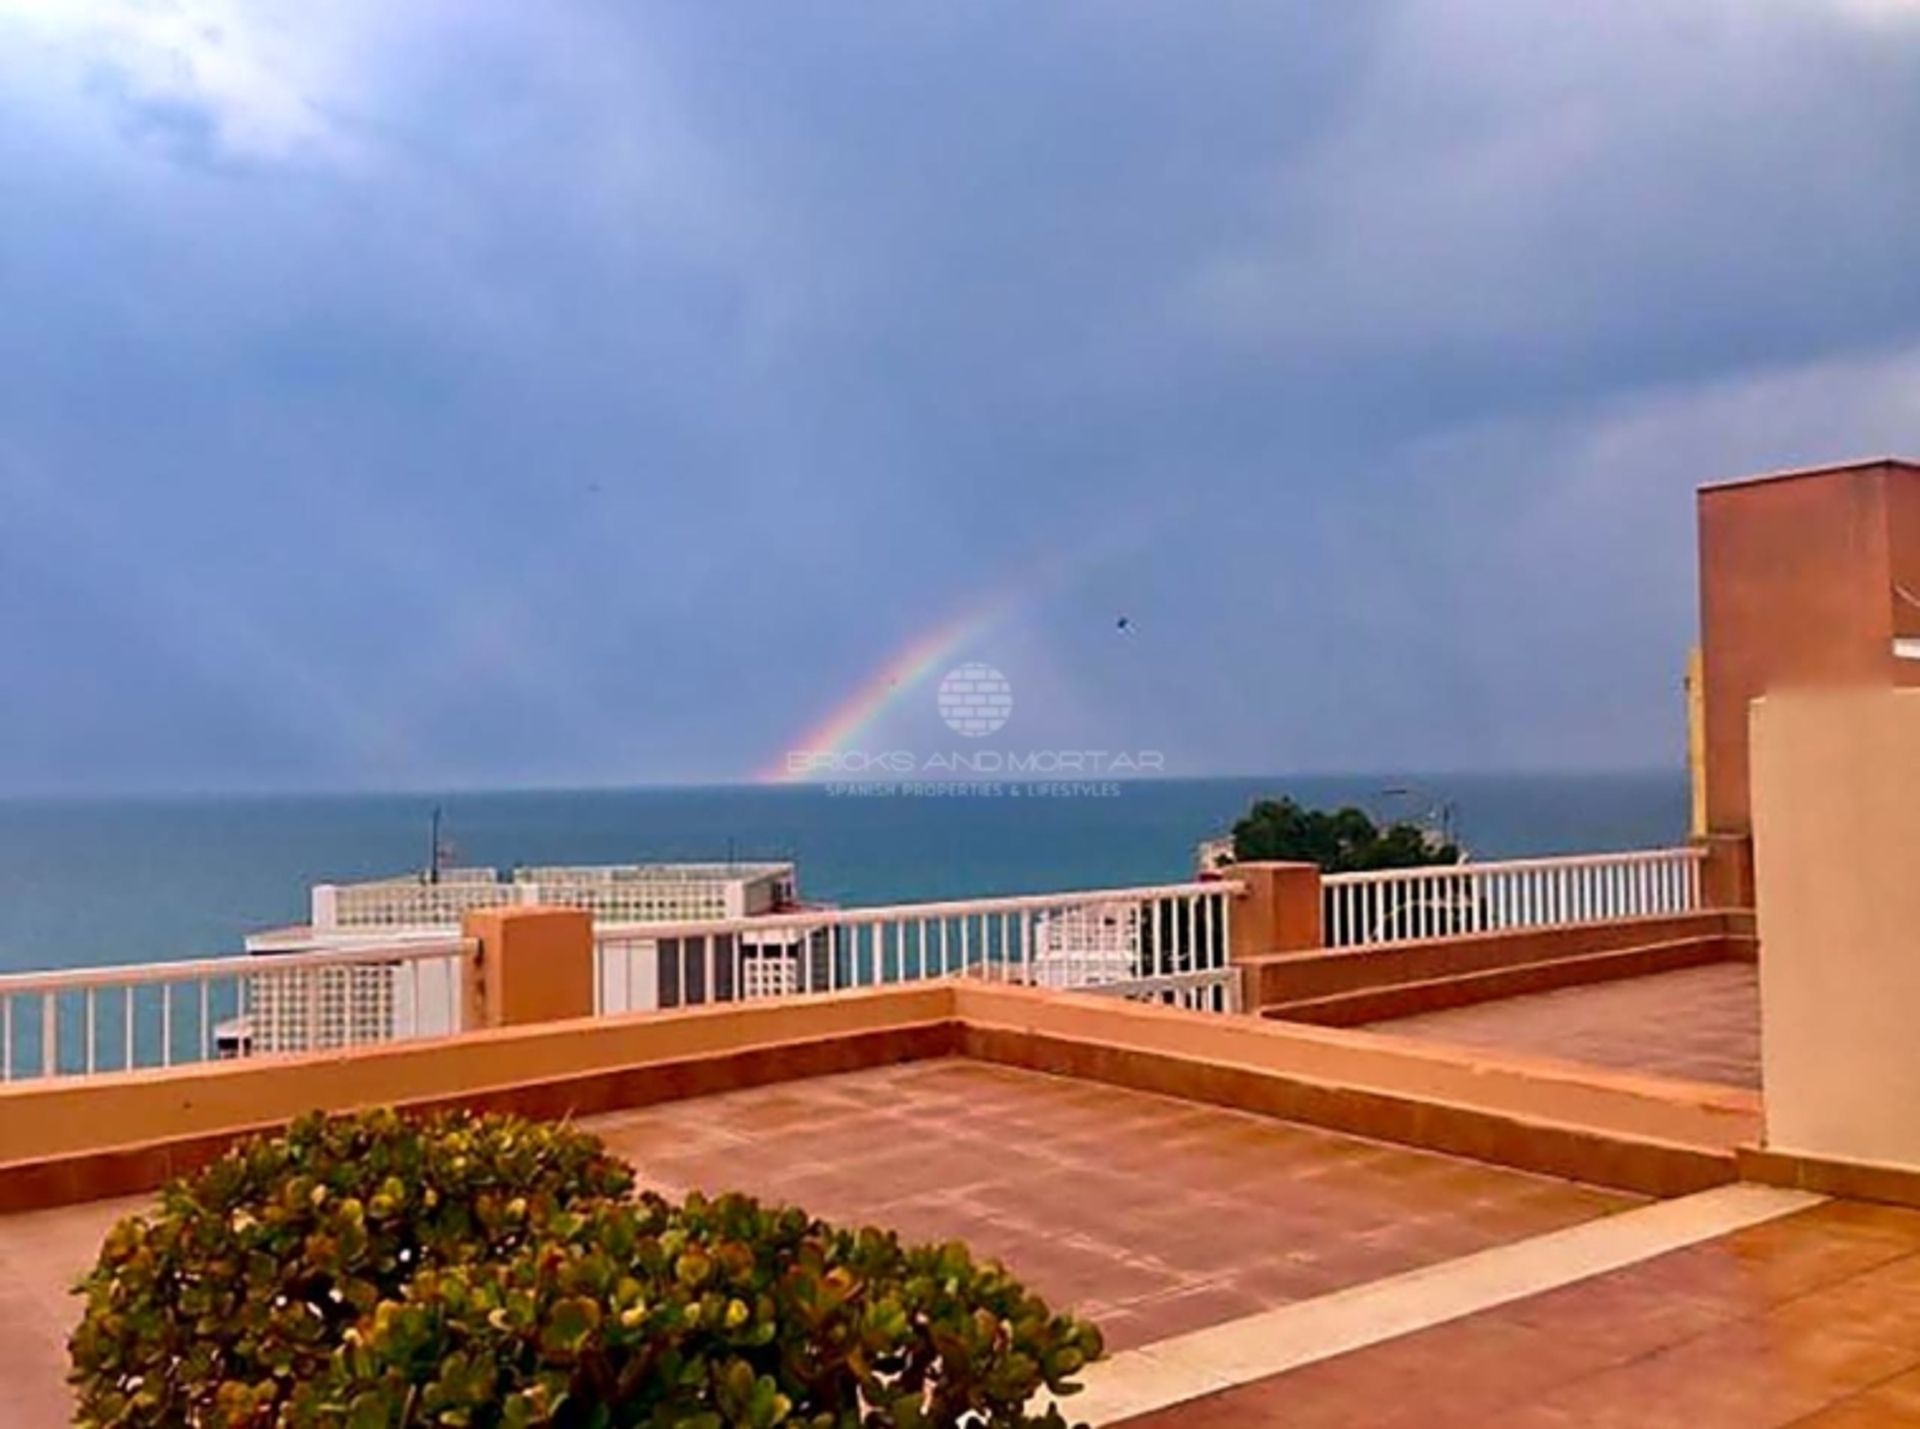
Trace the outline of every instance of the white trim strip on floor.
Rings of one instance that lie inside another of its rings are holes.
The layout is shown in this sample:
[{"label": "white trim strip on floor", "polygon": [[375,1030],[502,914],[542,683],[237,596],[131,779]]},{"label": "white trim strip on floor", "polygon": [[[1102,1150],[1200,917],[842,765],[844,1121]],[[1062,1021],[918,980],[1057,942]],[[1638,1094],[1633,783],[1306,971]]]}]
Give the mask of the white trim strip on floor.
[{"label": "white trim strip on floor", "polygon": [[1812,1193],[1740,1183],[1654,1204],[1124,1351],[1085,1370],[1083,1392],[1059,1401],[1068,1421],[1111,1424],[1541,1293],[1808,1208],[1826,1199]]}]

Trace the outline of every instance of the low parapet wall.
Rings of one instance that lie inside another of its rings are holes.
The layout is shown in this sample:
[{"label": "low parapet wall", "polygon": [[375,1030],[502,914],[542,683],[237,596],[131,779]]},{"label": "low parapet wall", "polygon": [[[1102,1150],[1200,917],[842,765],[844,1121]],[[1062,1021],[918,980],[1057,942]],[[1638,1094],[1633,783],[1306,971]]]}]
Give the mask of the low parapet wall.
[{"label": "low parapet wall", "polygon": [[1654,1195],[1680,1194],[1735,1179],[1734,1148],[1758,1132],[1758,1098],[1751,1092],[1568,1064],[1543,1058],[1427,1044],[1361,1031],[1300,1026],[1251,1018],[1200,1018],[1163,1008],[1013,988],[981,988],[961,983],[956,990],[963,1051],[981,1059],[1110,1083]]},{"label": "low parapet wall", "polygon": [[278,1128],[311,1109],[339,1112],[389,1105],[417,1111],[460,1106],[556,1119],[956,1052],[959,1047],[949,984],[922,983],[839,995],[541,1024],[317,1054],[258,1058],[90,1077],[18,1083],[0,1090],[0,1212],[148,1190],[216,1156],[240,1136]]},{"label": "low parapet wall", "polygon": [[933,1056],[964,1055],[1056,1074],[1080,1077],[1651,1194],[1675,1194],[1734,1179],[1733,1148],[1758,1129],[1757,1101],[1750,1094],[1385,1037],[1129,1003],[1112,998],[952,980],[792,1000],[510,1028],[429,1042],[14,1086],[0,1093],[0,1213],[147,1190],[215,1156],[239,1136],[276,1129],[301,1112],[393,1105],[412,1111],[459,1105],[558,1119]]}]

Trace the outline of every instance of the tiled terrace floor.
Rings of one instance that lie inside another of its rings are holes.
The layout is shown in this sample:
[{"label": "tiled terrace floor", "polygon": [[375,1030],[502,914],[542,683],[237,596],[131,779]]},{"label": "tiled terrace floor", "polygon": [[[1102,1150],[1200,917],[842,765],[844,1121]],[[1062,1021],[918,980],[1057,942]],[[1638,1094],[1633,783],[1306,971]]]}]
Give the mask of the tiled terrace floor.
[{"label": "tiled terrace floor", "polygon": [[587,1124],[662,1190],[736,1188],[802,1205],[826,1218],[884,1224],[918,1240],[962,1239],[979,1253],[1001,1259],[1050,1301],[1096,1317],[1113,1348],[1124,1348],[1572,1224],[1639,1203],[1627,1195],[1126,1090],[963,1060],[940,1060],[756,1089],[592,1119]]},{"label": "tiled terrace floor", "polygon": [[1372,1030],[1476,1046],[1544,1054],[1572,1061],[1747,1088],[1760,1087],[1757,970],[1749,963],[1725,962],[1638,978],[1564,989],[1370,1024]]},{"label": "tiled terrace floor", "polygon": [[1128,1421],[1126,1429],[1204,1429],[1273,1424],[1299,1429],[1365,1425],[1373,1429],[1451,1429],[1495,1425],[1508,1429],[1757,1429],[1787,1425],[1829,1429],[1920,1424],[1920,1213],[1853,1203],[1829,1204],[1476,1315]]},{"label": "tiled terrace floor", "polygon": [[[1005,1262],[1048,1299],[1095,1316],[1116,1350],[1578,1223],[1640,1203],[1631,1196],[1105,1086],[960,1060],[939,1060],[777,1085],[588,1119],[585,1123],[661,1190],[734,1188],[803,1205],[821,1216],[881,1223],[918,1239],[958,1239]],[[65,1288],[88,1264],[111,1221],[143,1204],[136,1199],[0,1218],[0,1425],[65,1423],[64,1338],[78,1310]]]},{"label": "tiled terrace floor", "polygon": [[105,1232],[117,1219],[146,1205],[145,1198],[94,1202],[55,1210],[0,1217],[0,1424],[26,1429],[69,1424],[73,1415],[64,1381],[66,1362],[65,1338],[79,1315],[79,1302],[67,1292],[75,1277],[93,1264]]}]

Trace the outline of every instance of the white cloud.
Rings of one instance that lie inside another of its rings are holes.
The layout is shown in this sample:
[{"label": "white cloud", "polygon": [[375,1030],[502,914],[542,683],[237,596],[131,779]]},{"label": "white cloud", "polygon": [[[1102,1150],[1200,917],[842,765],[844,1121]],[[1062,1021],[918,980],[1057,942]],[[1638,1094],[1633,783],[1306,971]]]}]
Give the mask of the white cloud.
[{"label": "white cloud", "polygon": [[1920,21],[1920,0],[1833,0],[1840,12],[1857,16],[1872,21],[1900,23]]},{"label": "white cloud", "polygon": [[[10,29],[89,77],[108,76],[132,105],[156,110],[185,109],[203,121],[219,155],[253,161],[346,156],[353,147],[337,113],[337,47],[316,42],[315,26],[296,10],[244,6],[232,0],[0,0],[0,36]],[[353,15],[358,6],[334,7],[324,6],[331,26]]]}]

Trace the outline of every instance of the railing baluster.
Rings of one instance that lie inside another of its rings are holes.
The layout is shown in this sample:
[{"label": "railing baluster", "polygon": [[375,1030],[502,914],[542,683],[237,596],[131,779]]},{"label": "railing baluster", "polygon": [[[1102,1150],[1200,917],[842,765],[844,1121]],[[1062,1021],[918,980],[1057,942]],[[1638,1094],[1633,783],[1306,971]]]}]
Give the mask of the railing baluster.
[{"label": "railing baluster", "polygon": [[1329,947],[1361,946],[1503,929],[1603,921],[1687,911],[1698,908],[1701,854],[1693,848],[1531,859],[1325,876],[1323,880],[1323,943]]}]

